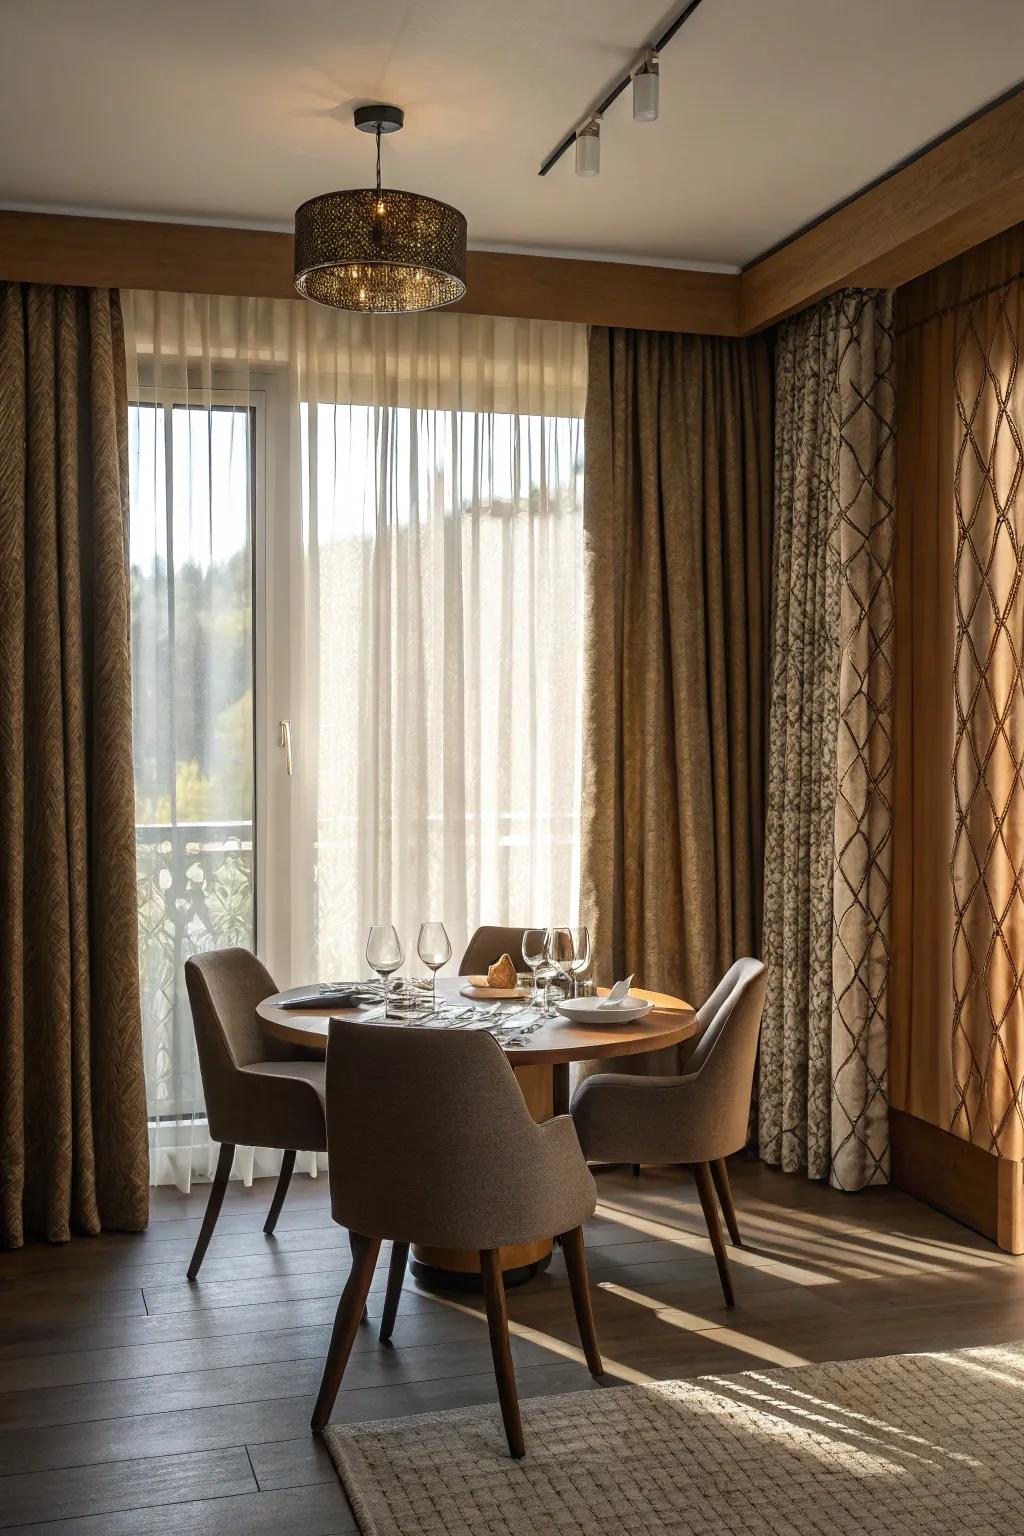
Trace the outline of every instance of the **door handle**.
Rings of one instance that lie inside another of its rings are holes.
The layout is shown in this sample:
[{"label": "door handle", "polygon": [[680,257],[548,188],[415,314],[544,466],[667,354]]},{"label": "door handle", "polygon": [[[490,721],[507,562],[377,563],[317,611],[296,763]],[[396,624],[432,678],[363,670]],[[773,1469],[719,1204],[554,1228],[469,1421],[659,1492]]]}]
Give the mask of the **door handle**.
[{"label": "door handle", "polygon": [[293,763],[291,729],[290,720],[284,719],[279,722],[279,746],[285,750],[286,773],[289,777],[293,775]]}]

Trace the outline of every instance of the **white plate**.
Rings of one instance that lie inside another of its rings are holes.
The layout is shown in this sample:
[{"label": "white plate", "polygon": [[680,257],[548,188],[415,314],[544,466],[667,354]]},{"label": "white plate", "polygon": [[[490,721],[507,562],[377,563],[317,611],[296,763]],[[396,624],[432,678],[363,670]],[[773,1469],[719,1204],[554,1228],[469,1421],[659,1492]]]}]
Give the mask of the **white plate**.
[{"label": "white plate", "polygon": [[653,1009],[654,1004],[648,1000],[631,995],[620,1003],[606,1007],[599,1007],[601,999],[590,997],[568,999],[555,1005],[558,1012],[576,1024],[587,1025],[602,1025],[606,1027],[635,1022],[644,1017]]}]

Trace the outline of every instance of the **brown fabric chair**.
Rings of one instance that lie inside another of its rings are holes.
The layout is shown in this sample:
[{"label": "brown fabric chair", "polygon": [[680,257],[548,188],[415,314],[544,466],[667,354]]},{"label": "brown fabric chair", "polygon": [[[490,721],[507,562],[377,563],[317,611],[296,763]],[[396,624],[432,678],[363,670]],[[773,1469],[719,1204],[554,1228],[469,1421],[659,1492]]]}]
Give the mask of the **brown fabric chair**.
[{"label": "brown fabric chair", "polygon": [[560,1234],[584,1353],[592,1375],[603,1370],[593,1323],[581,1228],[596,1206],[596,1189],[568,1115],[538,1125],[530,1114],[512,1070],[496,1042],[486,1032],[433,1032],[332,1020],[327,1057],[327,1126],[333,1220],[350,1229],[354,1265],[341,1297],[312,1425],[317,1434],[327,1423],[343,1377],[383,1239],[393,1243],[381,1338],[388,1338],[393,1326],[410,1243],[479,1250],[492,1355],[506,1436],[513,1457],[525,1453],[510,1346],[499,1249]]},{"label": "brown fabric chair", "polygon": [[274,1230],[290,1181],[297,1151],[326,1151],[323,1062],[294,1060],[294,1049],[265,1035],[255,1015],[256,1005],[279,989],[266,969],[251,952],[236,947],[197,955],[185,961],[184,972],[191,1007],[211,1138],[222,1144],[205,1216],[188,1271],[190,1281],[196,1278],[220,1212],[237,1144],[285,1149],[278,1184],[263,1231],[270,1235]]},{"label": "brown fabric chair", "polygon": [[697,1015],[702,1030],[683,1076],[641,1077],[607,1073],[589,1077],[576,1089],[570,1109],[587,1161],[662,1164],[685,1163],[692,1167],[727,1303],[733,1305],[733,1290],[714,1194],[716,1187],[732,1242],[741,1245],[725,1158],[745,1145],[766,982],[765,966],[755,959],[743,958],[734,963]]},{"label": "brown fabric chair", "polygon": [[481,926],[475,931],[462,958],[459,970],[461,976],[486,974],[488,967],[499,959],[503,953],[508,953],[518,972],[525,973],[528,969],[523,958],[522,945],[526,927]]}]

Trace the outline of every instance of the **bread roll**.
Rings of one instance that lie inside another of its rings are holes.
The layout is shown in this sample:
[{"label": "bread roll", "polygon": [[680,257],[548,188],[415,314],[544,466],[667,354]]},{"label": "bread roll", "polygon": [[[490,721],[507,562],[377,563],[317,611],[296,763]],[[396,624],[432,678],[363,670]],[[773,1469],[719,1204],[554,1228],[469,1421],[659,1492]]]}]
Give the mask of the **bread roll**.
[{"label": "bread roll", "polygon": [[488,986],[500,989],[515,989],[518,980],[515,967],[509,955],[505,953],[493,964],[488,968],[487,977]]}]

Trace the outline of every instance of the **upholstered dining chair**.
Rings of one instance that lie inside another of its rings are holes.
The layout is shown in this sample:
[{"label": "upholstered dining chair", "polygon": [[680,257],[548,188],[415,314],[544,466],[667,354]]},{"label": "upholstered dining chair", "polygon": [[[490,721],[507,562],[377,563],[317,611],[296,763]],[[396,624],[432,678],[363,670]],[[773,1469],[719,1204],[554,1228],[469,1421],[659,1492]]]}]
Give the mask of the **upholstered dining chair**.
[{"label": "upholstered dining chair", "polygon": [[233,948],[194,955],[185,962],[184,971],[192,1014],[211,1138],[221,1143],[217,1166],[198,1240],[187,1272],[189,1280],[196,1280],[223,1203],[236,1145],[281,1148],[284,1152],[278,1183],[263,1232],[272,1235],[289,1186],[297,1151],[326,1151],[323,1062],[296,1060],[294,1048],[265,1036],[254,1013],[258,1004],[279,989],[257,957],[245,949]]},{"label": "upholstered dining chair", "polygon": [[509,955],[518,972],[525,972],[527,968],[523,956],[522,945],[526,927],[515,928],[492,926],[480,926],[472,935],[459,967],[459,975],[481,975],[505,953]]},{"label": "upholstered dining chair", "polygon": [[317,1434],[327,1425],[347,1365],[383,1240],[392,1239],[392,1249],[381,1336],[388,1339],[393,1326],[410,1244],[479,1251],[489,1337],[503,1423],[511,1455],[520,1458],[525,1450],[509,1337],[500,1248],[560,1235],[578,1327],[589,1372],[599,1377],[603,1368],[592,1314],[581,1225],[596,1209],[596,1189],[568,1115],[536,1124],[501,1048],[487,1032],[437,1032],[332,1020],[327,1055],[327,1132],[333,1220],[349,1229],[354,1263],[340,1300],[311,1426]]},{"label": "upholstered dining chair", "polygon": [[725,1158],[746,1144],[754,1070],[765,995],[765,967],[757,960],[743,957],[734,963],[697,1014],[701,1030],[684,1075],[647,1077],[602,1073],[584,1079],[574,1094],[570,1111],[588,1162],[667,1164],[687,1163],[693,1173],[727,1305],[734,1305],[734,1294],[715,1197],[716,1188],[733,1244],[740,1247],[741,1241]]}]

